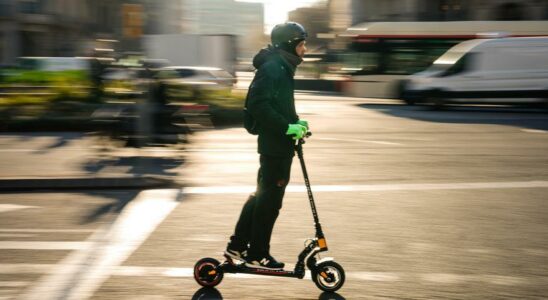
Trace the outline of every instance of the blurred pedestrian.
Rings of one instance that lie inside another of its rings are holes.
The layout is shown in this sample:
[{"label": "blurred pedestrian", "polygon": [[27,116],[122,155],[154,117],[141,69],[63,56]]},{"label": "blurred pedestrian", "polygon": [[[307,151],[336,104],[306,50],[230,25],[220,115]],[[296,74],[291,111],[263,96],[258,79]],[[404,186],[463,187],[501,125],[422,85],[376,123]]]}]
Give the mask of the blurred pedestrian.
[{"label": "blurred pedestrian", "polygon": [[280,269],[284,268],[284,263],[278,262],[270,253],[270,242],[272,231],[282,205],[285,189],[290,179],[290,172],[294,151],[295,141],[304,137],[308,129],[308,121],[300,120],[296,112],[294,100],[294,75],[297,67],[302,61],[306,50],[305,41],[307,34],[303,26],[292,21],[274,26],[271,35],[272,44],[260,51],[253,59],[253,64],[257,71],[249,89],[246,101],[246,109],[250,116],[255,119],[258,138],[258,152],[260,156],[260,167],[258,173],[256,193],[251,194],[243,207],[233,235],[231,237],[226,249],[225,254],[235,259],[243,260],[248,267],[267,269]]},{"label": "blurred pedestrian", "polygon": [[90,78],[92,87],[90,95],[91,101],[95,102],[100,103],[102,100],[104,89],[103,80],[102,76],[104,75],[105,67],[104,63],[100,59],[95,57],[96,58],[91,58],[90,63]]}]

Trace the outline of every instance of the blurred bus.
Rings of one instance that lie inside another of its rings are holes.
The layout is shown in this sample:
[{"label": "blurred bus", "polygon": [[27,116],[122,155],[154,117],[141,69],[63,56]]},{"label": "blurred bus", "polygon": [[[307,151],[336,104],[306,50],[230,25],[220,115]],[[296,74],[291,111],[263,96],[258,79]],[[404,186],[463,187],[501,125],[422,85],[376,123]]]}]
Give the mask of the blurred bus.
[{"label": "blurred bus", "polygon": [[548,21],[457,21],[455,22],[384,22],[359,24],[348,29],[344,35],[352,39],[348,53],[342,56],[343,70],[351,75],[350,80],[345,84],[344,89],[345,94],[357,97],[388,98],[400,98],[400,82],[408,75],[423,71],[430,66],[433,62],[450,48],[462,41],[479,38],[518,37],[548,36]]}]

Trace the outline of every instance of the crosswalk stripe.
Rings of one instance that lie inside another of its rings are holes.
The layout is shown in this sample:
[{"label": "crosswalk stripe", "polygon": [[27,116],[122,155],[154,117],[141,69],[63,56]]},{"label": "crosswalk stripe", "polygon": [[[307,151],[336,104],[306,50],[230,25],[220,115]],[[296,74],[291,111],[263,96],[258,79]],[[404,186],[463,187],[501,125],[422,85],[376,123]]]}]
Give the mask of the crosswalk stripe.
[{"label": "crosswalk stripe", "polygon": [[147,190],[143,191],[125,207],[113,224],[105,225],[102,230],[97,230],[95,234],[87,239],[87,246],[73,252],[62,261],[48,271],[48,276],[43,277],[39,282],[28,290],[22,299],[88,299],[111,274],[114,269],[126,259],[136,249],[141,245],[155,229],[180,202],[182,194],[176,189],[162,189],[160,190]]}]

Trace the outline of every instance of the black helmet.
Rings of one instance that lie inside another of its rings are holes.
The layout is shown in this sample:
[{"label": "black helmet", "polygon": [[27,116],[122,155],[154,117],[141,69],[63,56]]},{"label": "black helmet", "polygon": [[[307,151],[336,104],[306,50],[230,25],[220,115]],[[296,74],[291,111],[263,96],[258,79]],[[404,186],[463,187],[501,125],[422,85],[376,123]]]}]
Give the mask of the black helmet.
[{"label": "black helmet", "polygon": [[304,27],[298,23],[294,22],[288,22],[276,25],[273,29],[271,33],[271,41],[274,47],[278,48],[285,44],[292,44],[295,46],[301,41],[307,38],[308,35]]}]

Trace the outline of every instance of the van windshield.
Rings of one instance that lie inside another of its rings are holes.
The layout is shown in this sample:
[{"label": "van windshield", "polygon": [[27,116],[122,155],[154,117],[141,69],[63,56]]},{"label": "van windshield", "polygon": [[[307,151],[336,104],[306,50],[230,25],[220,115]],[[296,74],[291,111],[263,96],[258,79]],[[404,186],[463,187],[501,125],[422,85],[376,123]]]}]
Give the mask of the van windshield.
[{"label": "van windshield", "polygon": [[427,71],[432,72],[443,72],[449,69],[464,56],[467,52],[448,51],[436,60],[427,70]]}]

